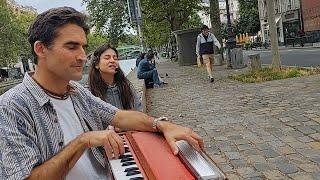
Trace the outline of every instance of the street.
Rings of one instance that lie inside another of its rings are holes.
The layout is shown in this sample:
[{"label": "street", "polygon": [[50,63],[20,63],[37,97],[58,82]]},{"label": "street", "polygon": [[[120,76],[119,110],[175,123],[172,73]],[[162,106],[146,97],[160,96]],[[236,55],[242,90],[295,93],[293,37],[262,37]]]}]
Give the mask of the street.
[{"label": "street", "polygon": [[[281,59],[281,61],[282,65],[299,66],[303,66],[307,67],[312,66],[319,66],[320,64],[320,48],[300,48],[302,49],[296,48],[298,49],[280,49]],[[272,55],[270,50],[255,50],[251,51],[244,51],[244,59],[246,63],[248,60],[248,55],[253,54],[259,53],[260,55],[261,60],[263,64],[271,64],[272,60]]]}]

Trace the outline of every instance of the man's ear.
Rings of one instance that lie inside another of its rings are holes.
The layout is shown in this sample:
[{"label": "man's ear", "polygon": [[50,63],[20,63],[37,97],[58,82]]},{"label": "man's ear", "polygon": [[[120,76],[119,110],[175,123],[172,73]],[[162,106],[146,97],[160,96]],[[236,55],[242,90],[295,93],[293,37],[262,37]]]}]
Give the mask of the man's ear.
[{"label": "man's ear", "polygon": [[46,48],[44,44],[40,41],[36,41],[34,44],[34,51],[36,55],[40,58],[44,58],[45,56],[45,52]]}]

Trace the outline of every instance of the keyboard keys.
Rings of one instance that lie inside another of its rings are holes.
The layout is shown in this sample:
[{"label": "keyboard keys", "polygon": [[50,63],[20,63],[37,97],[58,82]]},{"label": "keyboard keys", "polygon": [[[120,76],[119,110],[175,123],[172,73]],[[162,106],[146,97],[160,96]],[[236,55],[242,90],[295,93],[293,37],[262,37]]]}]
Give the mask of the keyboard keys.
[{"label": "keyboard keys", "polygon": [[130,180],[143,180],[145,178],[141,177],[135,177],[133,178],[128,179]]},{"label": "keyboard keys", "polygon": [[130,176],[138,174],[142,174],[141,173],[140,171],[131,171],[127,172],[126,176]]},{"label": "keyboard keys", "polygon": [[135,170],[139,170],[139,168],[137,167],[133,167],[129,168],[126,168],[124,172],[135,171]]}]

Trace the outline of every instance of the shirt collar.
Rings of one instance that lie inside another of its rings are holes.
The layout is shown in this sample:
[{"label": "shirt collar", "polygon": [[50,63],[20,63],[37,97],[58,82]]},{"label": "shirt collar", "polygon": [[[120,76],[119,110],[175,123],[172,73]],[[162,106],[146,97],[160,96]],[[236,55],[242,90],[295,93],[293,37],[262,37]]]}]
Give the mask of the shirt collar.
[{"label": "shirt collar", "polygon": [[[42,106],[47,103],[50,99],[50,98],[44,91],[35,81],[28,73],[25,73],[24,80],[23,78],[22,84],[28,89],[32,96],[36,99],[40,106]],[[76,91],[74,87],[70,84],[69,84],[71,87],[71,93],[75,93]]]}]

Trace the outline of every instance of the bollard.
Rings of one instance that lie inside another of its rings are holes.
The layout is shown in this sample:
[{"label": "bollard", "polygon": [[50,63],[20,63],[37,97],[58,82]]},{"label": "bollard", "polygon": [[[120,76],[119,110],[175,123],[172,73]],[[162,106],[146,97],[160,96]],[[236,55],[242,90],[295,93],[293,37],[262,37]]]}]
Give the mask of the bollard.
[{"label": "bollard", "polygon": [[258,71],[262,69],[261,65],[260,54],[250,54],[252,55],[248,55],[250,64],[251,64],[251,70],[254,71]]},{"label": "bollard", "polygon": [[221,54],[218,54],[214,55],[214,65],[220,66],[224,63],[222,63],[223,58],[222,60],[222,55]]}]

